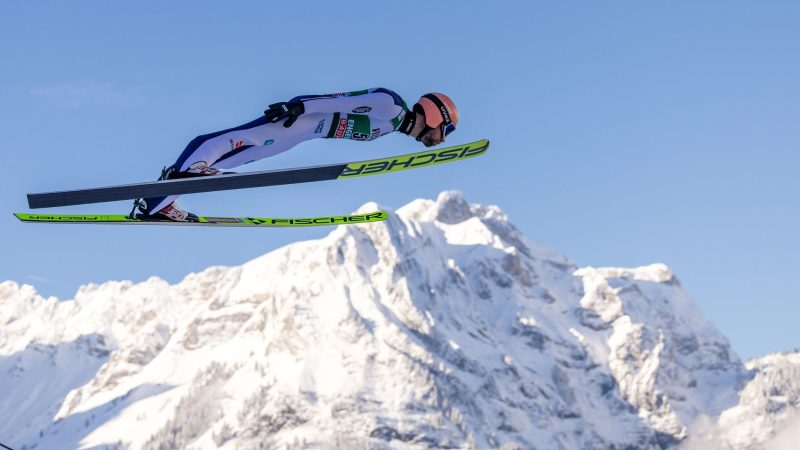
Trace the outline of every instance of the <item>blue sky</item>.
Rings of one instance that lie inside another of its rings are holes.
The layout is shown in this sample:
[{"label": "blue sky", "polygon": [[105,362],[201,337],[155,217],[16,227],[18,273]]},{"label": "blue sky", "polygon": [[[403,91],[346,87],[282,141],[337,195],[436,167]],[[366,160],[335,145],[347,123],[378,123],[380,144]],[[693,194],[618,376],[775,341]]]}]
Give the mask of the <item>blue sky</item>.
[{"label": "blue sky", "polygon": [[[155,178],[195,135],[235,126],[257,117],[267,104],[294,96],[383,86],[395,90],[411,102],[427,91],[446,91],[459,105],[462,120],[450,143],[490,138],[493,150],[483,158],[453,165],[358,180],[186,196],[181,203],[188,210],[209,215],[310,216],[350,212],[371,199],[394,209],[416,198],[433,198],[442,190],[459,188],[470,202],[500,205],[526,235],[570,256],[578,265],[635,266],[661,261],[671,266],[705,315],[729,337],[741,357],[800,347],[798,254],[800,250],[799,165],[800,131],[800,3],[791,1],[563,2],[374,2],[360,0],[347,2],[8,2],[0,13],[0,140],[6,160],[0,199],[6,212],[0,219],[0,278],[34,285],[43,294],[72,299],[80,285],[119,279],[142,281],[155,274],[171,282],[212,265],[236,265],[288,243],[324,236],[330,229],[266,230],[25,225],[10,215],[27,209],[25,193],[136,182]],[[419,143],[394,134],[371,143],[312,141],[280,156],[250,165],[248,171],[338,162],[417,151]],[[128,213],[128,202],[54,208],[55,212]]]}]

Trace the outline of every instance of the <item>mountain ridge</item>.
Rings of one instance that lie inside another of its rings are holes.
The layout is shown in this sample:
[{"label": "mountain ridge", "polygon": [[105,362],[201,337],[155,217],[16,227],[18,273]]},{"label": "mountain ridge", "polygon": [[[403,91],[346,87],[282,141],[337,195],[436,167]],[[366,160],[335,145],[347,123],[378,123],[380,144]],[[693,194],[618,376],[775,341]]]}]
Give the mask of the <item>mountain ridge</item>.
[{"label": "mountain ridge", "polygon": [[[0,282],[0,372],[14,375],[0,400],[0,435],[27,447],[194,448],[667,448],[695,442],[735,442],[738,449],[767,442],[797,406],[798,388],[782,378],[783,407],[773,411],[759,403],[741,403],[739,396],[751,387],[753,400],[776,387],[758,376],[769,366],[789,375],[800,364],[789,355],[778,363],[747,366],[737,358],[726,339],[699,312],[668,267],[660,263],[633,269],[579,267],[565,256],[525,238],[497,206],[469,205],[460,193],[447,190],[435,200],[414,200],[380,224],[340,226],[323,239],[294,243],[235,267],[211,267],[171,285],[155,276],[142,283],[112,282],[81,287],[73,300],[42,299],[31,286]],[[773,428],[733,439],[732,430],[744,414],[735,411],[758,411]],[[46,367],[62,375],[66,385],[54,390],[42,375]],[[696,422],[704,419],[720,425],[693,432]],[[15,407],[28,398],[28,404],[29,415],[17,413]]]}]

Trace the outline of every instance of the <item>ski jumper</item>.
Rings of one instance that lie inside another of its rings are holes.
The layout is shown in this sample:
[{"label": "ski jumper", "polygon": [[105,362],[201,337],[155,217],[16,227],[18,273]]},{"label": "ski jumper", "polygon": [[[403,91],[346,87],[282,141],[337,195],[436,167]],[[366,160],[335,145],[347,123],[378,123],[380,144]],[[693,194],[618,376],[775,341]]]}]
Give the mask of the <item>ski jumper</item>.
[{"label": "ski jumper", "polygon": [[[295,96],[291,101],[302,101],[305,111],[289,128],[283,127],[283,121],[269,123],[264,116],[238,127],[196,137],[190,142],[174,164],[167,169],[182,172],[187,171],[195,163],[202,162],[215,169],[229,169],[279,154],[292,148],[301,142],[316,138],[343,139],[369,141],[397,130],[408,112],[406,102],[393,91],[382,88],[372,88],[366,90],[326,95]],[[158,211],[176,199],[177,195],[144,199],[147,205],[154,205],[149,210],[151,214]]]}]

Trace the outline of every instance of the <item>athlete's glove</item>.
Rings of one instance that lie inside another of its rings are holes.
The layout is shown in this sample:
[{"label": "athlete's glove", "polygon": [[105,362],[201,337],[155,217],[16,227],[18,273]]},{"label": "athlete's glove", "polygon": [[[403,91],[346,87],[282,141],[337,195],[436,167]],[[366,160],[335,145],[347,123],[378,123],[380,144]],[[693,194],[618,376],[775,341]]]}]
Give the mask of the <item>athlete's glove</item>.
[{"label": "athlete's glove", "polygon": [[304,104],[300,101],[291,101],[289,102],[282,102],[271,104],[268,109],[264,111],[267,121],[271,123],[275,123],[281,120],[286,119],[282,126],[289,128],[297,119],[301,115],[305,112]]}]

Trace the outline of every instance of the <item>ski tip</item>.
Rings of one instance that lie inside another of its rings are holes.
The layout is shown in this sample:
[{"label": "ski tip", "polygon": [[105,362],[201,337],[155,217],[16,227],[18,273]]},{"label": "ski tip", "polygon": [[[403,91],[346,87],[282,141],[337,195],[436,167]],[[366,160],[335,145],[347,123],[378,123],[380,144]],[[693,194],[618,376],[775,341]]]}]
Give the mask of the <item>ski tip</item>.
[{"label": "ski tip", "polygon": [[35,222],[37,221],[33,214],[16,212],[12,215],[23,222]]}]

